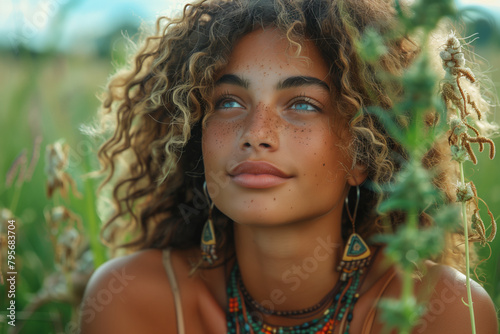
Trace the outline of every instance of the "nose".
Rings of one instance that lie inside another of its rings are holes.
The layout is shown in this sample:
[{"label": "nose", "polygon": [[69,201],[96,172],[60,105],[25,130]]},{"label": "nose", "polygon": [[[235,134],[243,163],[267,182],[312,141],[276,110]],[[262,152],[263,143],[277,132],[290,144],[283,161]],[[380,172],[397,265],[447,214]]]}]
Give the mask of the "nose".
[{"label": "nose", "polygon": [[273,109],[269,106],[258,104],[246,117],[244,122],[243,131],[240,141],[240,148],[243,149],[265,150],[272,151],[276,150],[279,146],[279,132],[280,124],[279,117]]}]

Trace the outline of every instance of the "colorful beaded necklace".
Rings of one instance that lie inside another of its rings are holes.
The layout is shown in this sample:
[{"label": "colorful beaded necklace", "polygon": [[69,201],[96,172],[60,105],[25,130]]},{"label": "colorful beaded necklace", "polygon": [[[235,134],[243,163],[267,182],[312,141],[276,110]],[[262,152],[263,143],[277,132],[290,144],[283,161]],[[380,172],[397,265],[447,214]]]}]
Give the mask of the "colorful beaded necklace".
[{"label": "colorful beaded necklace", "polygon": [[278,311],[266,308],[253,299],[246,289],[243,283],[240,275],[238,275],[238,280],[237,284],[242,293],[245,304],[247,307],[247,311],[251,313],[257,311],[263,314],[289,318],[294,319],[300,319],[309,318],[320,313],[329,305],[340,287],[340,279],[331,291],[318,303],[313,306],[300,310],[286,310]]},{"label": "colorful beaded necklace", "polygon": [[[313,307],[298,311],[282,311],[283,314],[311,315],[315,313],[321,313],[320,317],[299,325],[291,326],[280,326],[264,323],[261,317],[255,319],[251,316],[257,312],[251,312],[252,306],[255,308],[255,304],[252,299],[245,296],[246,290],[241,280],[238,266],[236,262],[232,270],[227,289],[228,301],[227,324],[228,334],[271,334],[275,333],[284,334],[301,334],[305,333],[310,334],[329,334],[333,333],[335,328],[347,314],[345,330],[342,334],[348,334],[351,321],[353,317],[353,313],[354,306],[359,297],[358,290],[361,285],[365,275],[360,271],[355,272],[351,277],[344,281],[339,280],[331,293],[333,297],[329,306],[325,310],[317,307]],[[262,312],[262,306],[256,308],[263,313],[271,314],[271,311],[267,312]]]}]

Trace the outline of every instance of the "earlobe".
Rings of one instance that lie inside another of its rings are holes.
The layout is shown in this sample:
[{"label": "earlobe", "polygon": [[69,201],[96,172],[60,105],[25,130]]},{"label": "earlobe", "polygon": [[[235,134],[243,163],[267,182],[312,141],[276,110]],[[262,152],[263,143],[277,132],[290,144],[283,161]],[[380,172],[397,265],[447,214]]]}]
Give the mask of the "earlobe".
[{"label": "earlobe", "polygon": [[368,175],[366,167],[361,165],[357,164],[349,171],[347,176],[347,180],[350,186],[357,186],[363,183],[366,179]]}]

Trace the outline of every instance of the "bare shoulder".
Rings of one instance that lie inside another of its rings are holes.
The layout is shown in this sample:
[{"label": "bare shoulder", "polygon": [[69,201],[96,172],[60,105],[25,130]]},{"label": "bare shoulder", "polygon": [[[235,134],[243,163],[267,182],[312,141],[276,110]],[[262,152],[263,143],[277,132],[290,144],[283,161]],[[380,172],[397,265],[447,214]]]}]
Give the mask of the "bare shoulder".
[{"label": "bare shoulder", "polygon": [[88,283],[82,303],[81,317],[80,322],[82,334],[117,333],[176,333],[174,301],[169,282],[162,265],[162,252],[158,250],[145,250],[130,255],[110,260],[97,269]]},{"label": "bare shoulder", "polygon": [[[462,302],[467,300],[466,277],[457,270],[448,266],[428,262],[428,271],[419,284],[418,283],[419,293],[427,300],[426,305],[426,313],[419,321],[413,332],[414,334],[427,333],[449,333],[462,334],[471,333],[471,328],[469,308]],[[498,326],[496,310],[491,299],[483,287],[472,279],[471,284],[471,290],[474,309],[476,333],[493,334],[498,333]]]}]

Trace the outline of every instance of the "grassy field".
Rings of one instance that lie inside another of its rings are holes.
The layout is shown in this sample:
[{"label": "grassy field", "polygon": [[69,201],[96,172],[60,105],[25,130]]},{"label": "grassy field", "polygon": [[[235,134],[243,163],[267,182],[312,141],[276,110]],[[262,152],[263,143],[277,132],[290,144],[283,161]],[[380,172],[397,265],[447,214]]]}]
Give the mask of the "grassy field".
[{"label": "grassy field", "polygon": [[[57,245],[63,238],[74,222],[71,218],[53,221],[57,226],[49,226],[45,215],[55,208],[66,208],[83,222],[83,228],[75,228],[80,237],[92,243],[98,243],[99,222],[96,213],[96,201],[93,182],[83,175],[97,167],[95,156],[96,144],[79,132],[79,126],[92,120],[99,102],[96,95],[112,70],[110,59],[71,57],[60,55],[41,55],[21,54],[17,57],[4,56],[0,62],[2,111],[0,116],[3,138],[0,143],[1,160],[0,171],[2,178],[0,200],[0,207],[9,209],[16,216],[16,266],[19,273],[17,280],[16,302],[18,325],[27,320],[21,333],[71,333],[71,321],[76,319],[76,314],[69,305],[77,305],[80,293],[77,279],[85,278],[73,274],[85,275],[93,266],[82,254],[82,249],[71,250],[83,260],[78,265],[65,263],[61,264],[56,253],[62,251]],[[69,147],[67,171],[75,181],[76,187],[83,196],[77,197],[70,191],[65,199],[57,190],[51,199],[47,197],[46,146],[62,139]],[[96,254],[96,262],[101,263],[108,257],[102,245]],[[7,296],[2,285],[0,309],[5,310],[7,306]],[[34,167],[31,179],[19,178],[23,163],[26,167],[23,176],[29,175],[30,165]],[[30,304],[39,307],[34,313],[20,312]],[[2,265],[5,273],[6,249],[2,249]],[[0,333],[6,333],[7,326],[0,320]],[[17,171],[11,168],[15,161],[20,162]],[[73,239],[69,239],[70,248],[77,242]],[[12,185],[8,186],[9,178],[15,176]],[[42,303],[53,298],[56,302]]]},{"label": "grassy field", "polygon": [[[111,59],[87,56],[70,56],[62,54],[35,54],[21,52],[17,55],[8,52],[0,56],[0,133],[3,137],[0,141],[0,208],[8,208],[16,218],[16,268],[18,273],[16,287],[17,331],[7,331],[4,315],[9,301],[6,294],[6,284],[0,287],[0,333],[72,333],[76,317],[76,306],[83,287],[81,283],[90,272],[93,266],[85,247],[75,246],[78,240],[89,241],[95,264],[101,263],[108,258],[105,248],[99,245],[98,238],[99,221],[96,211],[95,184],[83,175],[96,167],[95,144],[78,130],[80,125],[92,121],[99,102],[96,96],[112,71]],[[66,198],[57,192],[49,199],[46,192],[47,179],[45,158],[46,146],[62,139],[69,147],[68,173],[72,177],[81,196],[76,196],[70,189]],[[500,216],[500,158],[490,162],[485,154],[480,154],[478,167],[467,166],[466,173],[475,183],[481,196],[488,202],[495,216]],[[481,280],[499,308],[500,305],[500,238],[491,243],[491,257],[481,267]],[[491,76],[496,86],[500,87],[500,62],[498,49],[485,49],[476,51],[490,61]],[[54,207],[64,207],[72,212],[68,215],[47,221],[47,216]],[[64,243],[75,257],[72,263],[67,259],[61,263],[59,244]],[[2,248],[2,272],[6,271],[6,249]],[[65,240],[66,232],[75,230],[78,235]],[[481,256],[488,256],[489,249],[481,249]],[[497,107],[495,119],[500,123],[500,111]],[[30,308],[38,307],[31,313]]]}]

